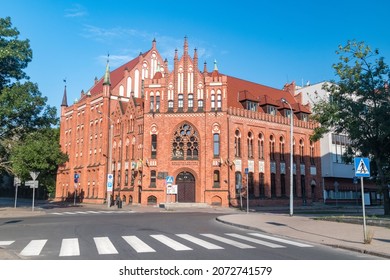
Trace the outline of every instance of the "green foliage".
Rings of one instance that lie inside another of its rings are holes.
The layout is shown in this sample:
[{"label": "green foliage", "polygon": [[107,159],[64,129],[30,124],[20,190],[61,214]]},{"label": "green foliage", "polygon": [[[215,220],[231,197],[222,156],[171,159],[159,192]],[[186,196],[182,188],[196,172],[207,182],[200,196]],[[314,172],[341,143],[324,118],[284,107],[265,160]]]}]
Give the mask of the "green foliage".
[{"label": "green foliage", "polygon": [[[17,159],[12,153],[18,150],[16,148],[28,142],[31,132],[36,131],[39,133],[59,124],[56,115],[56,108],[47,105],[47,98],[42,96],[37,85],[29,81],[29,78],[24,71],[28,64],[32,59],[32,51],[30,47],[29,40],[19,40],[19,31],[12,27],[11,18],[0,18],[0,172],[5,171],[12,174],[19,174],[20,170],[13,171],[18,166],[12,163],[11,158]],[[58,152],[52,154],[58,156]],[[45,159],[41,159],[43,165]],[[54,164],[54,160],[50,161]]]},{"label": "green foliage", "polygon": [[16,28],[12,28],[12,25],[10,17],[0,18],[0,90],[10,83],[12,79],[20,80],[28,77],[23,70],[27,67],[28,63],[32,60],[32,51],[30,47],[29,40],[19,40],[18,36],[19,32]]},{"label": "green foliage", "polygon": [[[315,105],[313,119],[319,122],[321,127],[315,130],[312,139],[317,140],[330,131],[347,134],[351,141],[346,157],[351,158],[358,150],[361,156],[369,156],[376,166],[378,183],[385,190],[389,181],[385,174],[386,166],[390,166],[390,89],[388,84],[390,77],[390,70],[388,65],[384,62],[384,58],[379,56],[379,50],[373,50],[363,42],[349,41],[346,46],[340,46],[337,52],[339,56],[339,62],[333,65],[339,80],[325,84],[324,89],[330,93],[330,98]],[[390,202],[388,196],[388,192],[384,190],[385,202],[385,212],[390,213]]]},{"label": "green foliage", "polygon": [[49,192],[53,193],[55,188],[55,178],[58,165],[65,163],[68,159],[67,155],[61,152],[59,144],[59,128],[49,128],[35,131],[30,133],[22,140],[18,141],[18,145],[15,145],[11,151],[11,160],[13,173],[23,180],[31,180],[29,173],[31,171],[39,171],[40,173],[39,177],[40,185],[47,188]]}]

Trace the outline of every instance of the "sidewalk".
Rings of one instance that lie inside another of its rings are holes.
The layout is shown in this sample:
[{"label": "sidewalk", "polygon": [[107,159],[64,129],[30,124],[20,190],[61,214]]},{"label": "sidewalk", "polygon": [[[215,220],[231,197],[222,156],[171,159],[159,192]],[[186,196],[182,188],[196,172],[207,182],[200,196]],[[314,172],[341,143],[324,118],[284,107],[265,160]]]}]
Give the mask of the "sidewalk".
[{"label": "sidewalk", "polygon": [[[255,212],[246,213],[232,208],[208,207],[197,208],[191,207],[186,207],[182,208],[178,207],[165,209],[157,206],[131,206],[127,205],[120,209],[113,207],[107,208],[107,205],[94,205],[82,204],[78,210],[84,209],[117,210],[130,210],[136,212],[164,212],[168,211],[177,212],[189,211],[202,212],[206,211],[221,214],[217,217],[217,221],[236,226],[249,229],[262,231],[266,233],[283,237],[288,237],[301,240],[302,242],[320,244],[354,251],[390,259],[390,227],[367,225],[367,236],[373,235],[371,244],[364,244],[364,235],[363,224],[355,224],[314,219],[318,215],[314,214],[304,214],[300,211],[291,217],[287,213],[286,209],[262,209],[250,210]],[[0,206],[0,218],[17,218],[45,215],[45,210],[37,206],[33,212],[31,207],[21,207],[17,208]],[[312,208],[306,208],[308,213]],[[73,209],[70,205],[69,210]]]}]

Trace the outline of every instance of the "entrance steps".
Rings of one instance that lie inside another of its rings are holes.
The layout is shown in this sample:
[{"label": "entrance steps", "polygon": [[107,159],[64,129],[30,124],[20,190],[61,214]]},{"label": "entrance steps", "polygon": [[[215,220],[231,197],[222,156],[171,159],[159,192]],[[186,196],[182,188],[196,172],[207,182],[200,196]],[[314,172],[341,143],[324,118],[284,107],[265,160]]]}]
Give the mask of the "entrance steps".
[{"label": "entrance steps", "polygon": [[182,208],[210,208],[211,206],[206,203],[160,203],[159,206],[161,208],[165,208],[166,210],[170,210]]}]

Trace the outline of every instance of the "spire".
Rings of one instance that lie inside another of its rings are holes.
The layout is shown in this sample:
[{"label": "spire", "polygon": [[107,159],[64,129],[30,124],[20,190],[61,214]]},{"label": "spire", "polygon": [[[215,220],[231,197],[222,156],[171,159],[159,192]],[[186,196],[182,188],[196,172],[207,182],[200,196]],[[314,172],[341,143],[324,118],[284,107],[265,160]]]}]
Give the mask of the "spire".
[{"label": "spire", "polygon": [[108,54],[106,67],[106,71],[105,72],[103,85],[109,85],[109,86],[111,85],[110,78],[109,63],[109,54]]},{"label": "spire", "polygon": [[214,71],[218,71],[217,62],[218,61],[214,60]]},{"label": "spire", "polygon": [[184,54],[186,54],[187,56],[188,52],[188,45],[187,36],[185,36],[184,39]]},{"label": "spire", "polygon": [[66,83],[66,79],[64,79],[65,85],[64,90],[63,97],[61,105],[61,107],[64,106],[64,107],[68,107],[67,98],[67,92],[66,87],[67,89]]}]

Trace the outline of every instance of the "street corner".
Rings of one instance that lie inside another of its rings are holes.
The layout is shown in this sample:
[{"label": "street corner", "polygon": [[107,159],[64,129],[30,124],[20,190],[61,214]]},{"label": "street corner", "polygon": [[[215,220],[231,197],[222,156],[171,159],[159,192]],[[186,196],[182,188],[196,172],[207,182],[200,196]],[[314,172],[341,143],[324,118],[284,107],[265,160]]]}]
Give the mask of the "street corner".
[{"label": "street corner", "polygon": [[22,208],[15,208],[3,207],[5,208],[0,208],[0,218],[9,218],[24,217],[39,216],[47,214],[44,211],[40,209],[34,209],[34,212],[32,209]]}]

